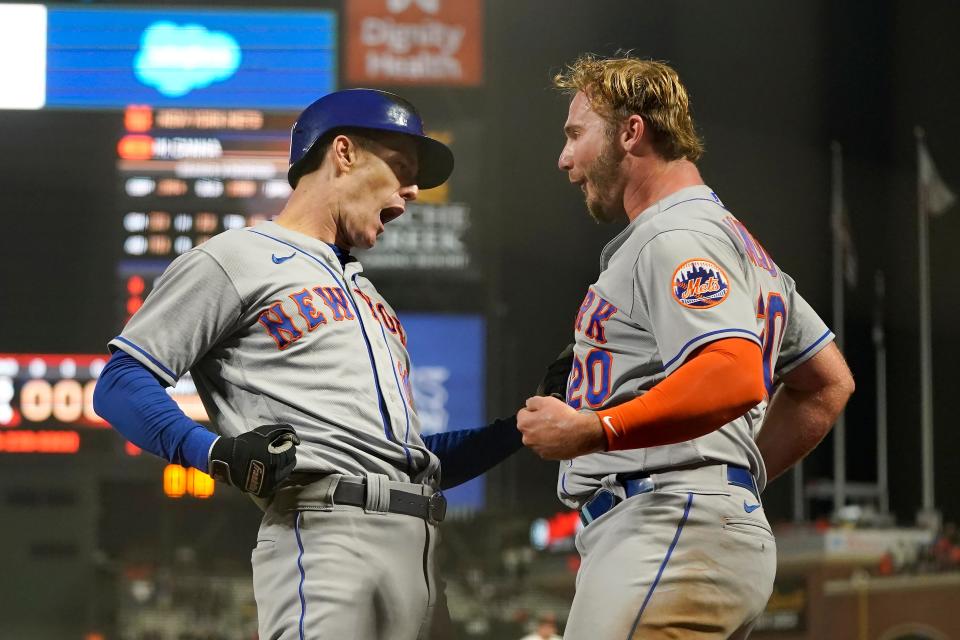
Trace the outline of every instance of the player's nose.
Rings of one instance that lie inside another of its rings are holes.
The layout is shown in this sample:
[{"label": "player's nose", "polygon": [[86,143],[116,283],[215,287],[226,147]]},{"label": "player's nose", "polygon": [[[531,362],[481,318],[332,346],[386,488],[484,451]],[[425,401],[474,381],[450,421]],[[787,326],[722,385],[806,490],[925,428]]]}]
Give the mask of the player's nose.
[{"label": "player's nose", "polygon": [[563,146],[563,148],[558,159],[558,169],[562,171],[569,171],[573,169],[572,154],[569,144]]},{"label": "player's nose", "polygon": [[418,185],[415,184],[407,186],[401,188],[398,193],[403,200],[408,201],[412,201],[417,198],[419,193],[419,189]]}]

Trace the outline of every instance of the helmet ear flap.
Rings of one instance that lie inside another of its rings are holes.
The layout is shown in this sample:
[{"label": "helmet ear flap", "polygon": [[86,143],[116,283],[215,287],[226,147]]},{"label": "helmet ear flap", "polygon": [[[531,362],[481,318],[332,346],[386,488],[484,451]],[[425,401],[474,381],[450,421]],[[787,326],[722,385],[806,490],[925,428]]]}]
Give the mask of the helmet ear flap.
[{"label": "helmet ear flap", "polygon": [[292,188],[296,188],[297,183],[302,175],[316,169],[319,165],[316,152],[321,133],[317,131],[312,132],[298,120],[291,129],[290,162],[287,176],[288,182]]},{"label": "helmet ear flap", "polygon": [[287,177],[291,187],[295,189],[297,184],[302,176],[317,170],[322,163],[325,151],[336,135],[343,131],[330,131],[317,136],[307,147],[303,152],[301,158],[296,162],[290,165]]}]

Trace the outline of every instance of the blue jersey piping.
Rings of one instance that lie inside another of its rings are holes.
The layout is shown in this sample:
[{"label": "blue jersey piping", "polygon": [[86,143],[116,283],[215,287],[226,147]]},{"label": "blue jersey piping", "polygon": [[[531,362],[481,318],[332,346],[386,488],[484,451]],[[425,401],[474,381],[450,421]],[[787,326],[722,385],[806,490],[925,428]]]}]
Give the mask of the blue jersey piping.
[{"label": "blue jersey piping", "polygon": [[298,512],[295,522],[295,531],[299,552],[297,562],[300,575],[298,590],[301,607],[301,612],[299,622],[299,636],[300,640],[304,640],[305,636],[304,626],[306,610],[306,601],[304,593],[305,574],[305,570],[302,563],[304,552],[300,529],[303,512]]},{"label": "blue jersey piping", "polygon": [[684,354],[691,345],[704,338],[723,333],[740,333],[745,334],[756,340],[759,345],[760,338],[752,332],[744,329],[734,328],[727,328],[712,331],[702,334],[688,341],[670,361],[664,364],[664,370],[668,369],[675,362]]},{"label": "blue jersey piping", "polygon": [[[410,422],[409,413],[403,390],[398,379],[396,369],[393,365],[393,358],[389,343],[385,334],[385,329],[382,322],[380,322],[381,331],[386,349],[391,359],[391,367],[397,388],[403,405],[406,424],[403,446],[409,468],[412,469],[412,459],[409,451],[406,445],[409,438]],[[359,287],[356,281],[358,274],[354,274],[352,279],[355,286]],[[374,313],[372,308],[370,312]]]},{"label": "blue jersey piping", "polygon": [[366,346],[379,402],[378,407],[383,425],[386,438],[391,441],[396,441],[392,433],[392,429],[388,422],[387,417],[384,411],[386,404],[381,391],[379,377],[372,351],[372,347],[363,322],[360,316],[359,310],[345,280],[338,278],[334,271],[321,260],[315,256],[293,244],[255,230],[247,229],[250,232],[275,241],[294,249],[315,261],[327,271],[335,281],[342,284],[356,315]]},{"label": "blue jersey piping", "polygon": [[780,364],[780,368],[785,367],[800,359],[808,353],[827,338],[832,335],[832,331],[828,329],[825,333],[798,355],[786,362]]},{"label": "blue jersey piping", "polygon": [[691,508],[693,500],[693,493],[688,493],[688,497],[683,515],[679,523],[674,537],[655,578],[645,598],[629,633],[626,640],[633,638],[642,615],[660,581],[661,577],[678,542],[684,525],[688,518]]},{"label": "blue jersey piping", "polygon": [[144,349],[122,336],[116,336],[115,340],[117,340],[133,348],[144,356],[164,373],[174,380],[176,380],[177,376],[157,359]]}]

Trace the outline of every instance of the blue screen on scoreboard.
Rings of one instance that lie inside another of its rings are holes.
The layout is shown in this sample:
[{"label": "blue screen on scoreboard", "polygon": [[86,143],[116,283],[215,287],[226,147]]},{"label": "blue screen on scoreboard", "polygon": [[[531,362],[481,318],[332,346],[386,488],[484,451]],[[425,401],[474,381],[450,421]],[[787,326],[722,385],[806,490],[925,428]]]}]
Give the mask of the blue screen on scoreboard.
[{"label": "blue screen on scoreboard", "polygon": [[164,107],[206,107],[299,110],[317,98],[337,88],[337,17],[333,11],[248,11],[238,10],[78,8],[51,7],[48,13],[46,106],[54,107],[120,108],[132,103]]},{"label": "blue screen on scoreboard", "polygon": [[[400,313],[399,317],[408,336],[408,348],[413,366],[411,381],[417,413],[424,434],[483,426],[488,422],[485,413],[485,330],[483,317],[476,315],[414,313]],[[485,484],[482,476],[446,492],[450,511],[462,513],[482,509],[485,503]]]}]

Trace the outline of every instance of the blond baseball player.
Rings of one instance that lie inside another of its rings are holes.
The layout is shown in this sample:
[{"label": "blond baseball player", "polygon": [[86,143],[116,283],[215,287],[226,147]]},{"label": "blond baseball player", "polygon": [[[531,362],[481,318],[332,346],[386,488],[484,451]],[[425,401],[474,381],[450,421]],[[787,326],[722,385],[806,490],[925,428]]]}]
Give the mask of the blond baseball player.
[{"label": "blond baseball player", "polygon": [[584,527],[575,540],[582,559],[565,637],[576,640],[635,638],[745,638],[771,595],[776,563],[776,545],[759,496],[765,485],[811,451],[828,431],[853,390],[853,381],[829,329],[798,293],[794,283],[702,180],[695,163],[703,149],[693,127],[686,90],[673,69],[662,63],[630,57],[603,59],[584,56],[556,77],[556,86],[572,94],[559,166],[583,192],[590,214],[600,222],[627,221],[627,226],[602,251],[600,276],[589,288],[575,318],[575,344],[565,403],[552,397],[532,397],[517,417],[524,443],[545,458],[561,460],[558,490],[562,502],[580,509]]}]

